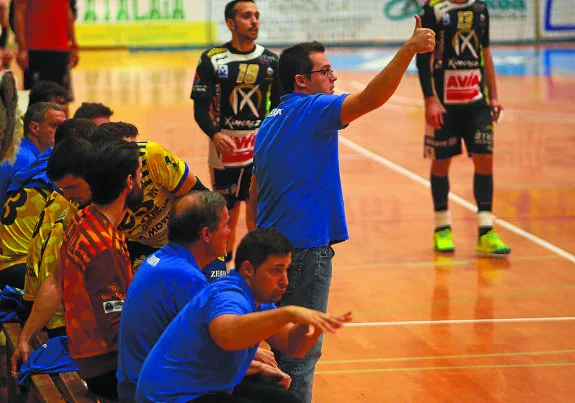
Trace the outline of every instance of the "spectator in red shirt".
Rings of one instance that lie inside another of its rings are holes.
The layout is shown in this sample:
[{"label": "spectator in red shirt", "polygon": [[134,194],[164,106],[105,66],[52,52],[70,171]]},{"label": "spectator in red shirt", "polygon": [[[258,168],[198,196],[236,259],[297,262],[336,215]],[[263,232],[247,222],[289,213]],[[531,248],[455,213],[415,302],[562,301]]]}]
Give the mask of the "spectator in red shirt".
[{"label": "spectator in red shirt", "polygon": [[75,36],[74,17],[70,4],[68,0],[14,0],[15,5],[14,24],[18,49],[17,61],[24,71],[24,89],[30,89],[37,80],[52,80],[70,90],[70,80],[69,67],[75,67],[79,60],[79,46]]}]

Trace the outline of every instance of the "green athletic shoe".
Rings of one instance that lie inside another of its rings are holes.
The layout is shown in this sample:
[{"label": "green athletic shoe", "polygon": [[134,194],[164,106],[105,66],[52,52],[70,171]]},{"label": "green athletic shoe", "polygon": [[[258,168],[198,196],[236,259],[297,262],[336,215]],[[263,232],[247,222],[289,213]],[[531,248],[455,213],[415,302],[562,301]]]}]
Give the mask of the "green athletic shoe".
[{"label": "green athletic shoe", "polygon": [[511,248],[502,241],[499,236],[494,230],[490,230],[489,232],[479,238],[475,250],[477,252],[491,254],[496,254],[500,255],[505,254],[510,254]]},{"label": "green athletic shoe", "polygon": [[451,228],[445,228],[434,233],[434,250],[438,252],[453,252],[455,248],[454,242],[453,241],[452,232]]}]

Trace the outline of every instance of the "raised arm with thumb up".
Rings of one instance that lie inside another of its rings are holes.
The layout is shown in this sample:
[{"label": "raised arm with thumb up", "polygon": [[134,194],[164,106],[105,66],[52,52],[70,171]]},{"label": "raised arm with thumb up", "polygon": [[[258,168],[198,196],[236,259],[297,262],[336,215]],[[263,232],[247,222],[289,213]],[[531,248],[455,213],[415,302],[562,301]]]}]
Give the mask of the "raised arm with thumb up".
[{"label": "raised arm with thumb up", "polygon": [[422,28],[421,18],[415,14],[416,26],[411,38],[399,49],[397,53],[387,66],[375,77],[371,80],[364,90],[356,94],[351,94],[343,101],[341,112],[341,123],[347,124],[384,104],[396,90],[408,66],[416,53],[427,53],[433,51],[435,44],[435,31],[426,28]]},{"label": "raised arm with thumb up", "polygon": [[407,44],[411,46],[411,50],[415,53],[427,53],[433,51],[435,44],[435,33],[433,30],[426,28],[422,28],[422,24],[421,19],[419,15],[414,15],[416,23],[415,28],[413,34]]}]

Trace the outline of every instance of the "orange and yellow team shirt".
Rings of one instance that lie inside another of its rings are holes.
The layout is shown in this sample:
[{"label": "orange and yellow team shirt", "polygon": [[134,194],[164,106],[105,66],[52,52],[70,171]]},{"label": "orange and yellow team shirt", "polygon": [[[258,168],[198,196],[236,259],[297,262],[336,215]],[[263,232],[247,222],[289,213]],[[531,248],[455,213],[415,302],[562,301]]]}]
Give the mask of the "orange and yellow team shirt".
[{"label": "orange and yellow team shirt", "polygon": [[69,338],[70,355],[75,359],[88,358],[116,351],[120,317],[128,288],[132,278],[131,265],[124,234],[113,226],[106,216],[99,212],[93,204],[74,214],[65,233],[61,251],[63,298],[65,313],[66,332]]},{"label": "orange and yellow team shirt", "polygon": [[144,192],[144,199],[142,204],[136,211],[129,209],[120,227],[130,241],[135,241],[158,249],[167,243],[167,221],[174,197],[173,194],[179,190],[189,173],[187,164],[175,156],[161,145],[149,141],[147,142],[138,142],[139,152],[142,163],[142,184]]},{"label": "orange and yellow team shirt", "polygon": [[4,211],[1,220],[2,225],[0,229],[0,271],[17,264],[21,264],[25,263],[28,250],[36,224],[49,196],[49,191],[38,188],[22,188],[9,194],[4,206]]}]

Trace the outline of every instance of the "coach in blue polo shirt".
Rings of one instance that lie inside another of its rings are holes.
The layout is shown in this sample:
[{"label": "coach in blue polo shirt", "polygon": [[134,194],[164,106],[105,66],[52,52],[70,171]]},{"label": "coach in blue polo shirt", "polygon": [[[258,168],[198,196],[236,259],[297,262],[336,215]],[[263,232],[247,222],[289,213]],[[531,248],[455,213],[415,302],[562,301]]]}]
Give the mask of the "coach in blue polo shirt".
[{"label": "coach in blue polo shirt", "polygon": [[224,198],[216,192],[196,191],[185,196],[173,204],[168,223],[169,243],[147,258],[139,268],[128,291],[121,318],[119,336],[119,358],[117,375],[118,383],[118,393],[121,401],[133,401],[140,369],[147,355],[168,325],[181,309],[202,289],[208,285],[208,281],[224,273],[204,273],[202,269],[219,256],[225,255],[227,237],[229,233],[228,221],[229,217]]},{"label": "coach in blue polo shirt", "polygon": [[301,356],[312,346],[323,331],[334,332],[352,318],[350,313],[337,318],[329,317],[325,314],[300,307],[287,307],[276,309],[274,303],[285,293],[288,282],[287,273],[291,263],[291,244],[279,231],[272,229],[257,229],[244,237],[237,248],[235,262],[238,269],[208,285],[180,312],[164,332],[147,357],[140,373],[136,397],[138,402],[216,402],[233,401],[286,403],[299,402],[298,398],[281,388],[269,389],[254,388],[247,390],[236,387],[247,372],[259,342],[266,339],[271,345],[289,355]]},{"label": "coach in blue polo shirt", "polygon": [[[359,117],[383,105],[396,89],[407,67],[415,54],[434,50],[434,32],[423,28],[419,19],[413,36],[398,52],[392,61],[358,94],[334,95],[336,75],[321,43],[315,42],[297,44],[283,51],[279,61],[279,74],[284,94],[279,105],[273,109],[261,125],[255,140],[253,173],[249,200],[257,218],[257,227],[276,228],[286,235],[294,246],[294,268],[289,273],[290,289],[277,306],[297,305],[326,312],[332,272],[333,244],[348,239],[338,159],[338,131]],[[314,368],[321,355],[321,337],[316,346],[300,361],[276,354],[280,368],[293,378],[292,388],[307,403],[311,402]]]}]

